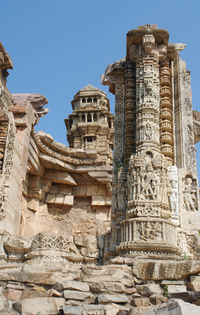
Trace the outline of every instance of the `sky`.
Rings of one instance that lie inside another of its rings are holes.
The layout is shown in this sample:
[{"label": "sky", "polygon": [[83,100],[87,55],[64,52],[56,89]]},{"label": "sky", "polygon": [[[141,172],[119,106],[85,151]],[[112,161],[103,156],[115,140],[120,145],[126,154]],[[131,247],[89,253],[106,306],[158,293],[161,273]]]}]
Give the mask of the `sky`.
[{"label": "sky", "polygon": [[[64,120],[71,111],[71,101],[78,90],[90,84],[106,92],[111,104],[111,110],[114,111],[114,96],[108,92],[108,87],[101,85],[101,76],[109,64],[125,57],[126,53],[126,33],[130,30],[145,24],[158,24],[159,28],[167,29],[170,34],[170,42],[186,43],[187,47],[180,55],[187,62],[187,69],[191,71],[193,99],[193,107],[200,111],[199,105],[200,41],[200,25],[199,21],[200,1],[196,0],[169,0],[165,1],[159,0],[56,0],[0,0],[0,40],[13,62],[14,69],[10,71],[7,85],[11,93],[39,93],[47,97],[49,112],[45,117],[41,118],[36,130],[42,130],[52,135],[56,141],[67,144]],[[200,155],[200,145],[196,154]],[[200,157],[197,162],[200,164]]]}]

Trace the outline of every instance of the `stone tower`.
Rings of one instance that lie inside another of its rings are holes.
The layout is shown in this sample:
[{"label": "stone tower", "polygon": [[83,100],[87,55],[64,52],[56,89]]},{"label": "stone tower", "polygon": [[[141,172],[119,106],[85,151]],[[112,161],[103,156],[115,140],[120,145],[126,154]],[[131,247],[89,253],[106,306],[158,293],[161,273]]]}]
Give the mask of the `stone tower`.
[{"label": "stone tower", "polygon": [[72,102],[72,106],[73,112],[65,122],[67,129],[67,138],[69,142],[70,147],[77,149],[90,150],[97,150],[97,153],[104,159],[110,160],[110,165],[112,162],[113,136],[113,122],[114,116],[110,112],[110,105],[105,93],[98,89],[90,85],[89,85],[77,92]]},{"label": "stone tower", "polygon": [[192,256],[190,244],[195,237],[200,226],[200,219],[196,162],[194,140],[193,121],[191,97],[190,74],[186,69],[185,63],[179,58],[179,52],[185,48],[185,44],[172,44],[168,43],[169,34],[166,30],[158,29],[156,25],[146,25],[127,32],[127,51],[126,58],[108,66],[103,77],[103,84],[107,84],[115,97],[115,109],[114,162],[113,197],[111,244],[111,252],[122,256],[135,257],[164,258],[179,257],[184,254]]}]

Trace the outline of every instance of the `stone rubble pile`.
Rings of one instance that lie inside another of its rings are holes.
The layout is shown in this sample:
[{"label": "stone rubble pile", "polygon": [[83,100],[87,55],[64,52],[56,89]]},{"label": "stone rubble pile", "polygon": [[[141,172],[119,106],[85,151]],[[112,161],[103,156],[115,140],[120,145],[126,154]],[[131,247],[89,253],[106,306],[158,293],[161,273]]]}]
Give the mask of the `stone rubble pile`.
[{"label": "stone rubble pile", "polygon": [[[68,270],[67,274],[59,275],[56,271],[56,262],[45,262],[46,273],[41,271],[41,279],[37,273],[34,276],[34,271],[42,267],[42,264],[29,266],[24,265],[24,271],[27,270],[27,274],[24,274],[24,281],[16,281],[18,273],[0,272],[0,288],[1,293],[0,302],[0,314],[45,315],[63,314],[68,315],[144,315],[162,314],[172,315],[189,315],[187,314],[199,315],[200,297],[200,274],[190,276],[189,274],[184,280],[143,280],[136,277],[132,266],[122,265],[108,265],[104,266],[96,265],[84,265],[76,264],[73,270]],[[52,271],[55,276],[54,281],[50,280]],[[141,261],[141,269],[146,262]],[[26,276],[30,280],[25,280]]]}]

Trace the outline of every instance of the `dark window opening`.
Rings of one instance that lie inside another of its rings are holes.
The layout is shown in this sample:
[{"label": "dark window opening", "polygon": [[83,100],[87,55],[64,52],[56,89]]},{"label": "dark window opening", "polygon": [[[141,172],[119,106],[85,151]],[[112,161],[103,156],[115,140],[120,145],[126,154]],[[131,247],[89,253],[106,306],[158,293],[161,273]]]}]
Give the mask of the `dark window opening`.
[{"label": "dark window opening", "polygon": [[85,115],[83,113],[82,117],[82,121],[85,122]]},{"label": "dark window opening", "polygon": [[87,117],[87,122],[91,122],[92,120],[91,114],[88,114]]},{"label": "dark window opening", "polygon": [[97,103],[97,98],[94,98],[93,101],[95,103]]},{"label": "dark window opening", "polygon": [[86,103],[86,99],[84,97],[82,100],[82,103]]},{"label": "dark window opening", "polygon": [[90,98],[88,98],[87,101],[87,103],[92,103],[92,99]]},{"label": "dark window opening", "polygon": [[87,139],[87,142],[92,142],[94,140],[92,139],[94,138],[90,137],[85,138]]},{"label": "dark window opening", "polygon": [[111,121],[109,119],[108,124],[109,128],[111,128]]},{"label": "dark window opening", "polygon": [[96,112],[93,116],[93,121],[97,121],[97,115]]}]

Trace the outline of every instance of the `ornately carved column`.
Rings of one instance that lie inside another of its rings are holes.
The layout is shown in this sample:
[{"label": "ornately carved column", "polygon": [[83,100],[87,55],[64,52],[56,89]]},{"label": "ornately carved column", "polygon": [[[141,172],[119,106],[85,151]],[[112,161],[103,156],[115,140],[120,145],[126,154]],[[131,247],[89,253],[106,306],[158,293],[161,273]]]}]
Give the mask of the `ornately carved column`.
[{"label": "ornately carved column", "polygon": [[[169,259],[183,256],[184,250],[189,243],[179,247],[181,235],[190,240],[191,233],[195,234],[200,228],[199,200],[194,141],[190,81],[190,74],[186,71],[185,64],[179,59],[179,51],[185,48],[183,44],[168,44],[168,31],[150,25],[145,25],[127,33],[127,53],[126,58],[108,67],[105,74],[112,70],[112,75],[120,72],[124,79],[125,95],[124,93],[125,114],[120,118],[125,122],[117,125],[117,135],[122,135],[124,129],[124,145],[115,146],[116,150],[115,155],[117,159],[123,156],[121,168],[115,168],[115,177],[113,183],[113,206],[114,212],[112,226],[119,228],[119,220],[121,220],[121,234],[117,233],[116,243],[112,242],[112,248],[116,247],[116,252],[119,256]],[[112,92],[112,86],[104,80],[104,83],[109,85]],[[125,214],[117,217],[116,213]]]},{"label": "ornately carved column", "polygon": [[125,86],[126,90],[125,97],[125,136],[124,153],[124,157],[125,167],[126,167],[132,153],[135,152],[136,134],[136,122],[135,118],[136,112],[136,96],[135,91],[136,93],[135,72],[135,63],[128,61],[127,63],[126,61],[125,72]]}]

